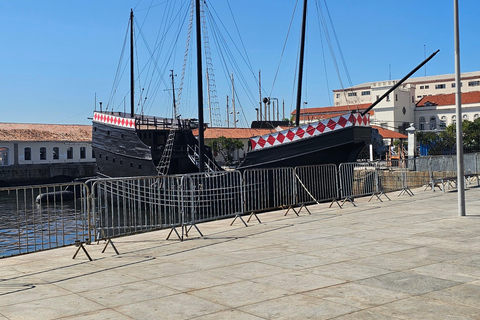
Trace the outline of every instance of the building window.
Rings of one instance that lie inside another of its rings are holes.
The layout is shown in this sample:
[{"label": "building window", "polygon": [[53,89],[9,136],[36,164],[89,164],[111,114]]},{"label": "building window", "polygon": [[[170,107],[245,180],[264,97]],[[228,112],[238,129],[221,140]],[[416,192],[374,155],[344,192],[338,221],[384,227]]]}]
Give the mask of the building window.
[{"label": "building window", "polygon": [[348,95],[349,97],[353,96],[357,96],[357,93],[355,92],[349,92]]},{"label": "building window", "polygon": [[115,157],[113,157],[112,162],[115,163],[116,161]]},{"label": "building window", "polygon": [[439,85],[435,85],[435,89],[445,89],[446,87],[446,85],[444,84],[437,84]]},{"label": "building window", "polygon": [[398,94],[395,94],[395,101],[398,101]]},{"label": "building window", "polygon": [[30,147],[26,147],[24,150],[24,160],[31,160],[31,149]]},{"label": "building window", "polygon": [[59,147],[53,147],[53,152],[52,157],[54,160],[58,160],[59,158]]},{"label": "building window", "polygon": [[86,148],[84,147],[80,147],[80,157],[81,159],[85,159],[86,157]]},{"label": "building window", "polygon": [[[456,87],[456,83],[452,83],[451,87],[454,88]],[[463,83],[461,82],[460,81],[460,86],[463,87]]]},{"label": "building window", "polygon": [[429,85],[425,85],[425,89],[429,89]]},{"label": "building window", "polygon": [[480,115],[479,114],[475,114],[474,117],[474,121],[479,118]]},{"label": "building window", "polygon": [[46,147],[41,147],[40,150],[40,160],[46,160]]},{"label": "building window", "polygon": [[447,118],[446,116],[442,116],[440,121],[440,125],[439,125],[441,129],[445,129],[446,128],[446,124]]},{"label": "building window", "polygon": [[337,99],[340,98],[340,94],[337,93],[336,96]]},{"label": "building window", "polygon": [[466,114],[463,115],[463,120],[468,120],[468,115]]},{"label": "building window", "polygon": [[0,147],[0,166],[8,166],[9,164],[8,160],[9,154],[9,148],[5,147]]},{"label": "building window", "polygon": [[451,118],[452,120],[452,124],[456,124],[456,117],[454,114]]},{"label": "building window", "polygon": [[423,131],[424,129],[425,131],[425,119],[424,117],[420,117],[419,120],[419,130]]},{"label": "building window", "polygon": [[67,147],[67,159],[73,159],[73,147]]},{"label": "building window", "polygon": [[418,94],[417,99],[420,99],[424,96],[419,95]]},{"label": "building window", "polygon": [[386,101],[390,101],[390,99],[389,95],[387,95],[386,100]]},{"label": "building window", "polygon": [[480,81],[470,81],[469,83],[468,81],[468,86],[478,86],[480,85]]},{"label": "building window", "polygon": [[420,86],[420,89],[424,89],[424,86]]},{"label": "building window", "polygon": [[363,96],[369,95],[372,93],[369,91],[362,91],[361,94]]},{"label": "building window", "polygon": [[140,163],[138,166],[139,171],[140,170],[142,169],[142,165]]},{"label": "building window", "polygon": [[431,116],[430,119],[430,130],[436,130],[436,118],[435,116]]},{"label": "building window", "polygon": [[123,164],[123,160],[121,158],[120,160],[120,166],[124,165]]}]

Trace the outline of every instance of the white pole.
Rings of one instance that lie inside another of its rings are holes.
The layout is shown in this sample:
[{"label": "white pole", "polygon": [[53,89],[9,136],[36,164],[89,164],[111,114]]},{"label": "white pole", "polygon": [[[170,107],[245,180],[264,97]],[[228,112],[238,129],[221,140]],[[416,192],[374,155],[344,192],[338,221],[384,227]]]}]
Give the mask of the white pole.
[{"label": "white pole", "polygon": [[455,68],[456,96],[456,140],[457,148],[456,146],[457,154],[457,178],[458,200],[458,216],[465,216],[465,201],[464,178],[463,146],[462,135],[463,137],[461,100],[461,84],[460,61],[459,29],[458,12],[458,0],[454,0],[454,27],[455,49]]}]

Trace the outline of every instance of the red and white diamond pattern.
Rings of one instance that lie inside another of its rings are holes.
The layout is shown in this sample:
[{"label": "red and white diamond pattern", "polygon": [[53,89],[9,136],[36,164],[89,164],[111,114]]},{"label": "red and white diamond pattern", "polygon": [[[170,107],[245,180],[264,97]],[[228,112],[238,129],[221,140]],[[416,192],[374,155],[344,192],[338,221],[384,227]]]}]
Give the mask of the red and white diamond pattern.
[{"label": "red and white diamond pattern", "polygon": [[93,120],[97,122],[100,122],[105,123],[110,125],[114,125],[127,128],[135,128],[135,119],[130,118],[126,118],[100,113],[94,112],[94,116]]},{"label": "red and white diamond pattern", "polygon": [[303,139],[329,132],[353,126],[370,126],[370,119],[369,114],[363,116],[357,113],[355,114],[347,114],[328,119],[323,120],[299,127],[282,131],[272,134],[256,137],[250,139],[252,147],[252,150],[258,150]]}]

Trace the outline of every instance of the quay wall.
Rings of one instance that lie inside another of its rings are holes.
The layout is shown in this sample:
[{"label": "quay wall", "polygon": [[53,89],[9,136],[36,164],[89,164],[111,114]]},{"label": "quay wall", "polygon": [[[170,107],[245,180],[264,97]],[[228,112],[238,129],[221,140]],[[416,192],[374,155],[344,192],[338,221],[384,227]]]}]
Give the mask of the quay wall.
[{"label": "quay wall", "polygon": [[77,178],[92,177],[96,175],[96,166],[95,162],[90,162],[88,163],[75,163],[53,164],[36,164],[16,166],[0,167],[0,187],[15,186],[50,183],[70,182]]}]

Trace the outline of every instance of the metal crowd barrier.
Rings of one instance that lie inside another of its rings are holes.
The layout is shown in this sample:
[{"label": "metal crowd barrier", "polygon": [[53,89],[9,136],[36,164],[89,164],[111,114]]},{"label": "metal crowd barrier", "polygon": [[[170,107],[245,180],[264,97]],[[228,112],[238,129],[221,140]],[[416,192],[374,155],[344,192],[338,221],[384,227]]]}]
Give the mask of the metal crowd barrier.
[{"label": "metal crowd barrier", "polygon": [[355,163],[343,163],[339,165],[339,176],[340,198],[343,199],[342,205],[348,201],[355,205],[353,200],[357,197],[372,195],[371,196],[376,196],[380,200],[380,196],[385,194],[384,193],[383,187],[379,178],[378,169],[378,163],[361,163],[357,162]]},{"label": "metal crowd barrier", "polygon": [[171,227],[180,226],[183,222],[181,213],[182,191],[182,176],[155,176],[149,177],[100,179],[92,181],[92,208],[93,222],[95,226],[95,234],[91,236],[97,241],[109,239],[115,237]]},{"label": "metal crowd barrier", "polygon": [[329,164],[327,165],[303,166],[294,168],[294,172],[296,179],[296,188],[297,192],[296,199],[296,205],[304,206],[309,204],[335,200],[338,198],[337,166],[333,164]]},{"label": "metal crowd barrier", "polygon": [[294,168],[272,168],[270,169],[253,169],[244,171],[243,176],[245,205],[244,209],[245,213],[253,213],[281,208],[290,208],[295,205],[295,187]]},{"label": "metal crowd barrier", "polygon": [[188,231],[192,226],[196,227],[198,232],[201,234],[200,230],[195,226],[198,223],[230,217],[239,217],[243,212],[243,184],[241,172],[236,171],[224,171],[217,172],[190,174],[184,175],[181,180],[181,211],[183,215],[183,225],[190,228],[182,228],[182,235],[177,234],[182,240],[184,234],[188,236]]},{"label": "metal crowd barrier", "polygon": [[4,257],[55,248],[82,242],[89,242],[91,239],[89,235],[89,210],[88,197],[89,191],[87,185],[80,183],[68,183],[18,187],[0,188],[0,208],[2,212],[0,224],[1,228],[0,233],[0,257]]}]

